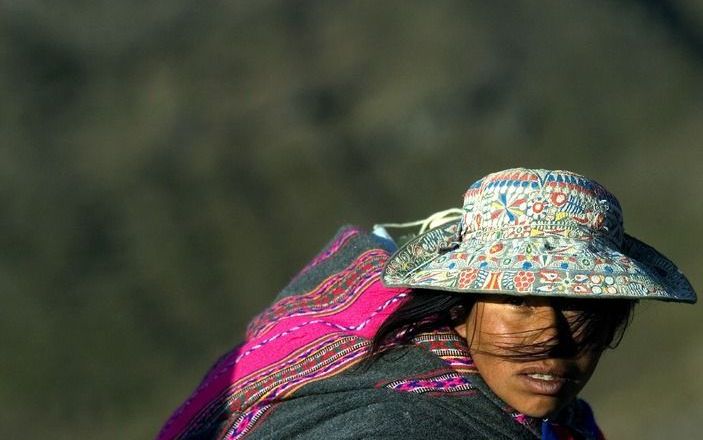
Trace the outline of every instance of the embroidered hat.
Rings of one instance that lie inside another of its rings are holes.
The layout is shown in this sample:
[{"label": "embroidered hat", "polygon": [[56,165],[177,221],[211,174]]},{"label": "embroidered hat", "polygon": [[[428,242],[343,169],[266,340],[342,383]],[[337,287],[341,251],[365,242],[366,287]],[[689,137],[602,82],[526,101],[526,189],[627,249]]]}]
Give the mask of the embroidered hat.
[{"label": "embroidered hat", "polygon": [[404,244],[388,261],[381,276],[388,287],[428,288],[447,291],[547,296],[652,299],[680,302],[695,303],[697,299],[691,284],[671,261],[651,247],[624,233],[621,207],[616,198],[597,182],[569,171],[515,168],[487,175],[470,186],[464,195],[463,213],[459,219],[424,232]]}]

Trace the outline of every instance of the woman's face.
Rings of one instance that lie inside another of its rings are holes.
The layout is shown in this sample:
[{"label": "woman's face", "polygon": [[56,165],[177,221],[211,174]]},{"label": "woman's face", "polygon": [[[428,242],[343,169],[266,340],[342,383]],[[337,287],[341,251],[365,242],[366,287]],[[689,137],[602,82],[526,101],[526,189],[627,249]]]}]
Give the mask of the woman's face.
[{"label": "woman's face", "polygon": [[[590,378],[598,362],[601,351],[577,351],[576,346],[579,340],[579,331],[574,330],[574,319],[579,316],[578,300],[570,301],[536,297],[514,297],[502,295],[493,295],[477,300],[465,323],[456,327],[456,331],[466,339],[476,367],[488,386],[506,403],[519,412],[534,417],[542,418],[552,416],[574,399]],[[550,349],[547,355],[531,358],[525,357],[518,359],[514,356],[517,349],[540,345],[544,348],[545,344]]]}]

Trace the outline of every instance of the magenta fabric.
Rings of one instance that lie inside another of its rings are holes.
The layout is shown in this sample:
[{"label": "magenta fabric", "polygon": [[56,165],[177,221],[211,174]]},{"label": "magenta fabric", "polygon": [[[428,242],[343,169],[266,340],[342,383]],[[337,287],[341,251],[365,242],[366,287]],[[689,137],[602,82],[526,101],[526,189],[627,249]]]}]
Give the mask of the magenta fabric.
[{"label": "magenta fabric", "polygon": [[[384,287],[380,280],[380,273],[389,252],[379,249],[371,249],[361,254],[342,270],[330,276],[308,293],[281,299],[252,322],[248,330],[247,340],[218,361],[195,391],[170,418],[159,433],[158,440],[178,439],[214,410],[213,402],[227,406],[227,417],[237,419],[239,425],[248,421],[247,413],[259,411],[262,406],[270,406],[290,395],[292,390],[312,381],[319,380],[342,371],[360,360],[366,352],[370,340],[386,317],[395,310],[400,302],[407,295],[408,289],[393,289]],[[347,353],[343,353],[325,368],[311,371],[299,378],[280,378],[277,383],[271,378],[276,372],[305,361],[305,358],[331,347],[333,351],[340,349],[338,342],[346,339]],[[318,265],[340,249],[349,239],[361,233],[358,229],[350,229],[313,260],[305,270]],[[249,431],[250,426],[241,427],[224,438],[240,438]],[[239,394],[238,398],[229,397]]]}]

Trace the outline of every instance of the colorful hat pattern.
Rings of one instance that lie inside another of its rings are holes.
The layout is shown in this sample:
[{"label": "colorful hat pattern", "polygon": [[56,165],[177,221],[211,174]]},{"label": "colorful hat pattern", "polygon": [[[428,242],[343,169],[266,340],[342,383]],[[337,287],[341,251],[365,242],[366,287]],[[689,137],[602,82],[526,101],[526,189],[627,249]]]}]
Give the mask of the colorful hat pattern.
[{"label": "colorful hat pattern", "polygon": [[390,259],[383,272],[383,280],[386,286],[424,288],[462,292],[574,297],[631,298],[636,299],[649,298],[667,301],[695,303],[697,299],[691,284],[671,261],[651,247],[624,233],[621,207],[616,198],[597,182],[569,171],[515,168],[490,174],[471,185],[465,194],[462,219],[443,225],[419,235],[402,246]]}]

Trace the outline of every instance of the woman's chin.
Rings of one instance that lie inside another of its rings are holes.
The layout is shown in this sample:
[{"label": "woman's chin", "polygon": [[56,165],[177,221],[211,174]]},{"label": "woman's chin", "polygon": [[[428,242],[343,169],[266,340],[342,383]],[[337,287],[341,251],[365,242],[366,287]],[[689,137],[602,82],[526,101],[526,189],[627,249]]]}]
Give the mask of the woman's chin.
[{"label": "woman's chin", "polygon": [[541,419],[553,417],[567,404],[564,400],[554,396],[534,395],[523,400],[518,404],[512,407],[517,411],[528,416]]}]

